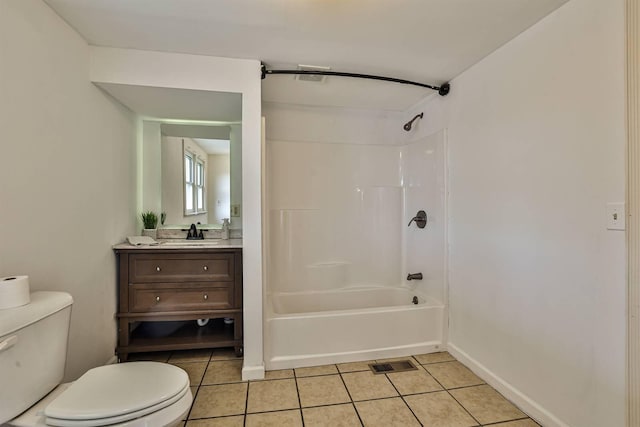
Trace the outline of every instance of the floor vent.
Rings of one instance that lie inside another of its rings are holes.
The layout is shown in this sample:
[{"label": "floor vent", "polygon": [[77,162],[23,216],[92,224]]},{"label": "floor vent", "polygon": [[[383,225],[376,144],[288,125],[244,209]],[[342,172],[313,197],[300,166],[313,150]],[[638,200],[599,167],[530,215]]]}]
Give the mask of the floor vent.
[{"label": "floor vent", "polygon": [[380,374],[400,372],[415,370],[419,369],[413,365],[410,361],[406,360],[400,360],[398,361],[383,363],[368,364],[370,368],[374,374]]}]

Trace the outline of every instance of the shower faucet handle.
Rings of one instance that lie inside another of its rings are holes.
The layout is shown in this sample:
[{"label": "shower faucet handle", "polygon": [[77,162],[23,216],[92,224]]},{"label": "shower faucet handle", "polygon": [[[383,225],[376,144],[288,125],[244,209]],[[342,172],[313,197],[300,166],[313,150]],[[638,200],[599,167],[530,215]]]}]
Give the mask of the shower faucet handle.
[{"label": "shower faucet handle", "polygon": [[417,212],[416,216],[411,219],[408,225],[409,226],[411,226],[411,223],[415,221],[416,225],[421,229],[425,227],[427,222],[427,216],[425,210],[421,210]]}]

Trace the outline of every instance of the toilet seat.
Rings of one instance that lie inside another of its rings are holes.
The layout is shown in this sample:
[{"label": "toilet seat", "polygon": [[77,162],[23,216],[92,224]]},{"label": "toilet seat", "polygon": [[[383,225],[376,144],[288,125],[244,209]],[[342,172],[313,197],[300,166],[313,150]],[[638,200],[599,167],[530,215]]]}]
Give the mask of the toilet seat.
[{"label": "toilet seat", "polygon": [[161,410],[181,400],[190,392],[188,375],[182,369],[166,364],[154,362],[135,362],[123,364],[102,366],[88,371],[45,408],[46,425],[65,427],[95,427],[121,423],[148,415]]}]

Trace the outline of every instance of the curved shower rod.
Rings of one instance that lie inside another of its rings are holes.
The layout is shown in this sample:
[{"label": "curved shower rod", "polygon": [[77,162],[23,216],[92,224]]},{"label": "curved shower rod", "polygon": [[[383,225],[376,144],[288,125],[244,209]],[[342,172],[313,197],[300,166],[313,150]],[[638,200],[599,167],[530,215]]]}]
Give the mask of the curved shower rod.
[{"label": "curved shower rod", "polygon": [[440,96],[446,96],[450,90],[450,83],[445,83],[440,86],[435,86],[407,80],[389,77],[365,74],[318,70],[299,70],[295,69],[287,70],[268,70],[265,65],[261,65],[261,78],[265,79],[268,74],[310,75],[317,75],[334,76],[358,78],[386,81],[417,86],[426,88],[437,91]]}]

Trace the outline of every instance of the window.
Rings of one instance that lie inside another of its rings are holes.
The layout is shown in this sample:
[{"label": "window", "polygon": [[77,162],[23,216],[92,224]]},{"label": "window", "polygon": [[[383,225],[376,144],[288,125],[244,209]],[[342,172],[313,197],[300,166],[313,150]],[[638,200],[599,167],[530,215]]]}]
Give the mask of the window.
[{"label": "window", "polygon": [[205,203],[205,196],[206,192],[205,187],[205,164],[203,160],[199,158],[196,154],[190,151],[185,146],[184,151],[184,215],[194,215],[201,214],[206,212]]}]

